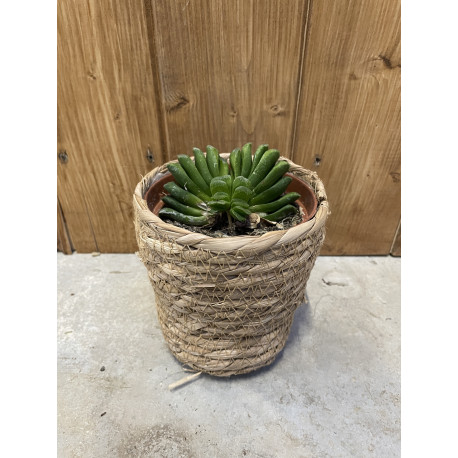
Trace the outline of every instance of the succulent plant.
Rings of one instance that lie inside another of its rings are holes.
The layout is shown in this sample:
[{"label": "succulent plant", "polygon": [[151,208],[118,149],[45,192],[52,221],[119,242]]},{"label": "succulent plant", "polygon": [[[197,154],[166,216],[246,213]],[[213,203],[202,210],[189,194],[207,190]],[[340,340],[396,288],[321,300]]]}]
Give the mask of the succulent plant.
[{"label": "succulent plant", "polygon": [[268,145],[260,145],[252,156],[251,143],[247,143],[241,148],[234,149],[230,154],[228,162],[220,156],[217,149],[209,145],[206,149],[206,155],[198,148],[193,148],[194,161],[188,156],[183,154],[178,156],[178,163],[170,163],[166,166],[176,181],[167,183],[164,187],[169,194],[162,198],[165,205],[159,212],[159,216],[193,226],[204,226],[211,225],[223,215],[227,215],[229,226],[232,227],[232,218],[243,223],[253,214],[273,223],[299,211],[293,204],[301,195],[294,192],[284,193],[292,178],[283,175],[289,170],[289,163],[283,160],[278,162],[280,154],[277,149],[268,149]]}]

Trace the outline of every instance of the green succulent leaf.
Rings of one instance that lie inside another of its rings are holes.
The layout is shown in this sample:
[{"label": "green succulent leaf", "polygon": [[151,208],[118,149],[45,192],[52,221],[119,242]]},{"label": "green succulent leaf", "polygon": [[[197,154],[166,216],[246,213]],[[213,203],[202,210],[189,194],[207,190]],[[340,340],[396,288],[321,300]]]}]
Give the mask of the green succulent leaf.
[{"label": "green succulent leaf", "polygon": [[254,169],[255,169],[264,153],[268,150],[269,146],[267,144],[263,144],[258,147],[254,155],[251,169],[250,176]]},{"label": "green succulent leaf", "polygon": [[231,152],[229,160],[230,161],[230,165],[235,177],[239,176],[241,174],[242,160],[242,153],[240,149],[241,148],[236,148]]},{"label": "green succulent leaf", "polygon": [[167,166],[169,171],[173,176],[178,184],[187,191],[188,191],[200,198],[201,200],[206,201],[210,200],[210,196],[209,196],[197,186],[187,174],[181,165],[176,163],[169,163]]},{"label": "green succulent leaf", "polygon": [[250,200],[250,204],[254,205],[259,204],[266,203],[270,202],[280,196],[287,188],[290,183],[291,183],[292,179],[291,177],[283,177],[268,189],[264,191],[259,194],[255,194]]},{"label": "green succulent leaf", "polygon": [[249,203],[243,200],[239,199],[232,199],[231,204],[231,206],[237,206],[245,208],[250,208],[250,207]]},{"label": "green succulent leaf", "polygon": [[218,150],[214,147],[210,145],[209,144],[206,148],[207,152],[206,160],[209,171],[213,177],[219,176],[219,165],[220,159]]},{"label": "green succulent leaf", "polygon": [[264,191],[270,187],[278,181],[289,169],[289,163],[285,161],[280,161],[272,168],[265,178],[262,179],[254,189],[254,193],[258,194]]},{"label": "green succulent leaf", "polygon": [[167,183],[163,188],[170,194],[163,197],[165,206],[158,214],[163,217],[191,225],[210,225],[226,215],[231,226],[231,218],[244,223],[250,214],[255,213],[271,221],[278,221],[298,210],[293,204],[301,195],[293,192],[284,194],[292,179],[284,175],[289,169],[289,163],[285,161],[278,161],[280,154],[277,149],[268,149],[268,144],[260,145],[252,157],[252,143],[247,143],[241,148],[235,148],[230,154],[228,160],[221,158],[217,149],[209,144],[206,149],[206,155],[198,148],[193,148],[194,160],[186,155],[178,155],[178,163],[174,162],[167,165],[176,182]]},{"label": "green succulent leaf", "polygon": [[234,191],[234,190],[241,186],[243,186],[249,189],[251,189],[253,188],[249,179],[242,176],[238,176],[233,180],[232,189],[233,193]]},{"label": "green succulent leaf", "polygon": [[278,221],[285,218],[285,217],[295,213],[297,212],[297,208],[292,205],[285,205],[285,206],[281,208],[275,212],[270,214],[268,214],[263,218],[271,221]]},{"label": "green succulent leaf", "polygon": [[231,201],[229,194],[225,192],[217,192],[212,195],[212,200],[223,200],[229,202]]},{"label": "green succulent leaf", "polygon": [[254,171],[250,174],[249,179],[253,187],[257,186],[261,180],[265,178],[277,161],[280,155],[279,151],[275,149],[270,149],[264,153]]},{"label": "green succulent leaf", "polygon": [[178,155],[178,159],[179,163],[183,168],[187,174],[191,179],[198,187],[201,190],[208,195],[210,194],[210,189],[207,183],[198,170],[193,160],[187,155],[182,154]]},{"label": "green succulent leaf", "polygon": [[203,226],[211,224],[212,220],[205,216],[191,216],[183,214],[176,210],[168,207],[164,207],[158,212],[159,216],[164,218],[171,219],[178,222],[192,226]]},{"label": "green succulent leaf", "polygon": [[164,196],[162,199],[166,206],[176,210],[186,215],[195,216],[204,216],[204,212],[202,210],[194,208],[190,206],[183,204],[174,198],[170,196]]},{"label": "green succulent leaf", "polygon": [[232,184],[233,180],[230,174],[226,174],[216,178],[216,179],[224,181],[227,185],[230,193],[232,189]]},{"label": "green succulent leaf", "polygon": [[229,173],[229,166],[226,159],[220,157],[219,170],[219,175],[221,176],[228,175]]},{"label": "green succulent leaf", "polygon": [[239,186],[233,191],[232,195],[232,199],[240,199],[249,202],[253,194],[253,191],[248,188],[244,186]]},{"label": "green succulent leaf", "polygon": [[230,213],[232,217],[241,222],[245,221],[246,217],[244,214],[238,212],[237,209],[241,207],[230,208]]},{"label": "green succulent leaf", "polygon": [[207,165],[206,158],[203,152],[198,148],[193,148],[195,164],[197,169],[204,179],[206,181],[207,185],[210,185],[210,183],[213,177],[210,173],[210,172]]},{"label": "green succulent leaf", "polygon": [[240,206],[233,206],[232,208],[239,214],[244,216],[244,220],[245,219],[251,214],[251,212],[248,208]]},{"label": "green succulent leaf", "polygon": [[212,210],[219,212],[223,212],[229,210],[231,206],[231,203],[227,201],[223,200],[213,200],[207,203]]},{"label": "green succulent leaf", "polygon": [[205,209],[206,205],[200,198],[178,186],[175,182],[169,182],[164,185],[164,189],[173,197],[182,203],[186,205]]},{"label": "green succulent leaf", "polygon": [[247,178],[250,174],[252,165],[252,158],[251,151],[252,143],[246,143],[242,148],[242,159],[241,174],[242,176]]},{"label": "green succulent leaf", "polygon": [[250,210],[254,213],[269,213],[274,212],[279,209],[288,204],[290,204],[297,200],[300,196],[300,194],[295,192],[290,192],[278,199],[268,203],[255,205],[250,206]]},{"label": "green succulent leaf", "polygon": [[217,178],[213,178],[210,184],[210,188],[212,196],[216,193],[219,192],[223,192],[229,195],[230,195],[231,189],[230,184],[229,184],[224,180],[220,178],[222,177],[215,177]]}]

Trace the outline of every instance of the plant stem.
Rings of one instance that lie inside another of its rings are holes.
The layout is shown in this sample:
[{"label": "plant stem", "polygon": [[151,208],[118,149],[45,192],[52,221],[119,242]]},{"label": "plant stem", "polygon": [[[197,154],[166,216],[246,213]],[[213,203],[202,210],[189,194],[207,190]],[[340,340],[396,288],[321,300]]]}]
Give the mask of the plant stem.
[{"label": "plant stem", "polygon": [[233,233],[233,225],[231,216],[228,210],[226,213],[228,218],[229,228],[230,232]]}]

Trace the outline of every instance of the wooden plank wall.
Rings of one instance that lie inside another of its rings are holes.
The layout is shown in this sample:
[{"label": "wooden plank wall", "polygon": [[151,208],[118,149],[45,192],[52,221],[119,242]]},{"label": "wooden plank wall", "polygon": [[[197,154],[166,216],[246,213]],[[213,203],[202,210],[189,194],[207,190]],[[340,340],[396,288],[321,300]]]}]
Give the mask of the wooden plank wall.
[{"label": "wooden plank wall", "polygon": [[66,254],[71,254],[73,250],[72,251],[72,247],[71,242],[69,238],[67,229],[60,203],[58,200],[57,205],[57,246],[58,250]]},{"label": "wooden plank wall", "polygon": [[161,116],[153,75],[155,65],[150,50],[145,10],[142,3],[134,0],[61,0],[58,5],[58,151],[66,151],[69,160],[65,163],[58,161],[58,195],[74,247],[79,252],[132,252],[136,249],[133,228],[132,194],[136,184],[152,167],[145,155],[148,148],[152,149],[156,164],[162,163],[167,157],[163,148],[159,120]]},{"label": "wooden plank wall", "polygon": [[235,146],[250,141],[274,145],[289,157],[291,151],[293,127],[296,115],[303,42],[302,38],[307,16],[308,1],[299,0],[279,1],[257,1],[235,0],[230,1],[185,0],[153,2],[152,14],[154,18],[162,95],[165,107],[164,113],[168,151],[171,157],[184,151],[192,152],[192,146],[204,147],[208,144],[216,145],[221,151],[231,151]]},{"label": "wooden plank wall", "polygon": [[400,216],[400,2],[391,0],[355,0],[347,2],[313,1],[301,87],[298,116],[298,127],[295,140],[293,160],[308,168],[316,170],[325,185],[331,207],[332,214],[323,253],[336,254],[389,254]]},{"label": "wooden plank wall", "polygon": [[397,257],[401,256],[401,222],[400,220],[399,224],[391,249],[391,255]]},{"label": "wooden plank wall", "polygon": [[[58,161],[58,196],[73,248],[79,252],[134,252],[136,248],[132,219],[131,198],[136,182],[151,168],[195,146],[213,145],[225,152],[246,142],[268,143],[299,164],[317,171],[325,184],[332,209],[323,254],[389,254],[400,219],[400,0],[387,0],[334,2],[329,0],[153,0],[116,2],[111,0],[62,0],[58,5],[58,152],[66,151],[68,162]],[[154,163],[148,161],[146,151],[152,152]]]}]

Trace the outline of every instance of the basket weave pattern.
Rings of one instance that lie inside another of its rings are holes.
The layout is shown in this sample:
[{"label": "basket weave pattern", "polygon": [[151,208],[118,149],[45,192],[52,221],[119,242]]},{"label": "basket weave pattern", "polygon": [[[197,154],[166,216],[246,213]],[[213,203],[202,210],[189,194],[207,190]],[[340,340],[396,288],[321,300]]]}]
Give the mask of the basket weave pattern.
[{"label": "basket weave pattern", "polygon": [[303,302],[306,284],[325,237],[325,223],[328,213],[328,204],[324,187],[316,174],[289,161],[291,173],[309,183],[315,191],[318,202],[317,213],[312,219],[287,230],[273,231],[260,236],[243,236],[216,238],[197,233],[166,223],[151,212],[143,198],[152,183],[167,173],[166,165],[153,169],[137,186],[134,194],[135,226],[140,258],[144,264],[155,292],[158,316],[164,337],[170,349],[179,361],[196,370],[218,376],[227,376],[250,372],[271,363],[286,343],[296,308]]}]

